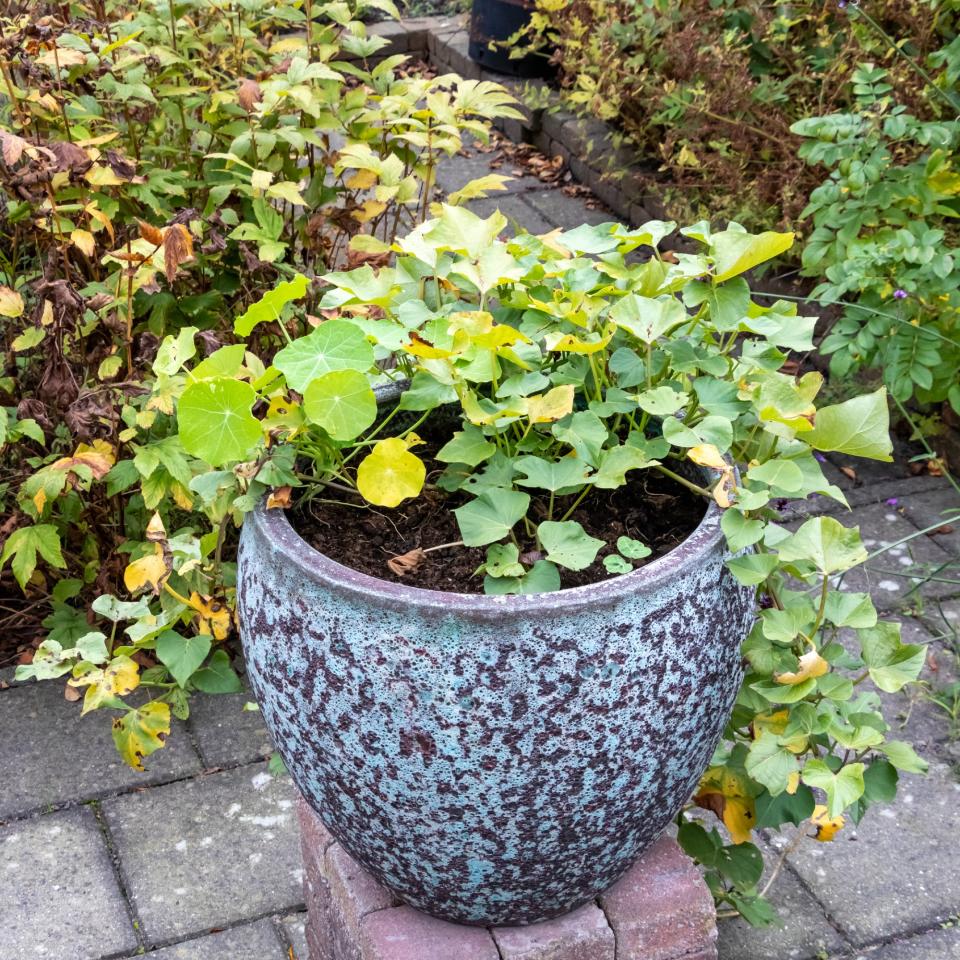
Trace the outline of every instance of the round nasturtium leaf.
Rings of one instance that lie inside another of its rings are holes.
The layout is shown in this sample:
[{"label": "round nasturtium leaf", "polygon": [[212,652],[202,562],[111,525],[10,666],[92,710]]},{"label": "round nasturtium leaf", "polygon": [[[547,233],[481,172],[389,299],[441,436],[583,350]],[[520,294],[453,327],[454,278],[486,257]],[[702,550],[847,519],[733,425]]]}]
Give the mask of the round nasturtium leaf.
[{"label": "round nasturtium leaf", "polygon": [[214,467],[219,467],[229,462],[245,460],[252,454],[262,435],[261,423],[251,413],[257,394],[248,383],[228,378],[217,378],[192,384],[185,389],[178,403],[177,413],[180,439],[185,450]]},{"label": "round nasturtium leaf", "polygon": [[346,320],[334,319],[322,324],[309,334],[294,341],[279,351],[274,358],[274,366],[283,373],[289,386],[302,393],[313,380],[335,370],[351,369],[364,372],[374,365],[374,352],[363,331],[356,325]]},{"label": "round nasturtium leaf", "polygon": [[312,381],[304,392],[303,410],[308,420],[320,426],[335,440],[350,440],[356,437],[375,421],[377,413],[377,401],[366,375],[354,370],[342,370],[331,372]]},{"label": "round nasturtium leaf", "polygon": [[417,496],[423,487],[426,471],[424,463],[409,451],[405,442],[399,438],[388,438],[378,442],[367,457],[360,464],[357,471],[357,487],[362,496],[370,503],[391,508],[396,507],[405,499]]}]

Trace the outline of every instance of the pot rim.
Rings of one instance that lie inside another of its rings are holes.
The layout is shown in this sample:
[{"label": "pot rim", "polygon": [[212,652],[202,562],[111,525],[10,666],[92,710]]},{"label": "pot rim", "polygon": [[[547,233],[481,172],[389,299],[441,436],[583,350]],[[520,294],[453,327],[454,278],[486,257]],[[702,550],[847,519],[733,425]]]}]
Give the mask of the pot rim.
[{"label": "pot rim", "polygon": [[453,611],[477,613],[493,613],[499,616],[515,613],[545,615],[598,602],[606,604],[628,595],[650,591],[700,565],[724,541],[719,522],[723,511],[712,500],[698,526],[680,543],[666,554],[631,572],[592,583],[545,593],[522,595],[493,595],[442,591],[408,585],[378,578],[339,563],[310,545],[298,534],[281,508],[267,509],[265,495],[248,519],[271,547],[302,572],[337,591],[354,593],[367,602],[378,600],[391,607],[402,604]]}]

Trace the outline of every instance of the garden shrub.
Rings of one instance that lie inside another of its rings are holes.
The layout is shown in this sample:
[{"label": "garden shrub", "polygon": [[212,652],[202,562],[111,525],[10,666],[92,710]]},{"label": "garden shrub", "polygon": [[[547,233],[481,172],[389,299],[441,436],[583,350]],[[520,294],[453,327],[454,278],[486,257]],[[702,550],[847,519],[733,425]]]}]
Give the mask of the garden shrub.
[{"label": "garden shrub", "polygon": [[[498,212],[485,220],[460,207],[441,205],[432,218],[392,245],[394,264],[327,273],[319,309],[326,320],[261,358],[261,335],[284,309],[308,295],[306,277],[283,282],[235,319],[238,342],[195,362],[193,328],[165,338],[152,398],[164,397],[165,441],[182,445],[193,475],[188,487],[211,522],[210,534],[168,530],[156,512],[124,573],[127,588],[146,593],[134,603],[102,595],[93,607],[107,625],[87,632],[68,650],[48,640],[21,675],[72,675],[69,684],[86,689],[85,708],[112,707],[135,685],[149,686],[156,698],[118,721],[118,741],[136,758],[159,747],[168,708],[180,710],[187,690],[221,684],[230,668],[216,642],[230,615],[203,595],[219,526],[239,519],[265,497],[267,509],[284,509],[296,498],[330,498],[388,511],[413,497],[450,495],[462,539],[442,549],[484,548],[484,589],[491,594],[546,592],[603,557],[599,578],[630,573],[650,552],[644,541],[622,535],[610,543],[588,534],[575,517],[585,498],[605,495],[647,471],[664,473],[720,507],[733,577],[758,592],[760,614],[742,649],[748,671],[726,734],[692,802],[720,818],[731,841],[687,811],[679,842],[704,865],[713,895],[756,924],[772,921],[759,887],[763,864],[752,830],[794,823],[823,841],[895,793],[900,771],[921,772],[926,766],[907,743],[890,738],[877,693],[860,687],[865,680],[890,693],[915,680],[927,656],[924,646],[901,642],[899,623],[879,620],[869,596],[843,589],[842,575],[868,558],[858,532],[829,516],[812,517],[791,532],[781,521],[782,502],[818,494],[845,503],[843,493],[824,478],[817,451],[890,460],[885,390],[816,408],[822,375],[784,373],[790,352],[809,350],[815,320],[782,300],[766,307],[755,302],[743,274],[790,248],[793,234],[751,234],[736,223],[716,232],[704,221],[681,231],[697,250],[662,259],[657,247],[676,225],[654,221],[632,230],[613,223],[503,241],[506,218]],[[451,405],[456,416],[448,439],[427,464],[417,429]],[[410,386],[380,417],[374,387],[402,379]],[[409,572],[419,562],[415,552],[392,559]],[[160,662],[141,672],[134,657],[145,653]]]},{"label": "garden shrub", "polygon": [[[813,191],[803,216],[812,218],[813,228],[801,256],[806,275],[823,279],[811,295],[829,303],[842,304],[842,314],[819,346],[822,352],[831,356],[830,372],[842,378],[864,367],[879,368],[893,396],[904,403],[914,397],[923,404],[949,403],[960,414],[960,228],[960,168],[957,164],[960,122],[920,120],[894,99],[886,71],[866,64],[853,73],[856,93],[855,111],[805,119],[793,124],[792,131],[807,138],[800,150],[801,158],[830,171],[828,179]],[[956,42],[954,76],[960,74],[960,40]]]},{"label": "garden shrub", "polygon": [[[428,215],[438,160],[459,151],[464,134],[486,137],[487,119],[516,115],[507,92],[497,84],[413,73],[399,55],[376,61],[386,40],[368,34],[360,18],[370,7],[396,14],[390,0],[313,3],[296,0],[251,0],[228,9],[201,0],[91,1],[13,5],[0,20],[0,232],[0,306],[5,364],[0,381],[0,442],[5,466],[0,501],[5,517],[0,568],[9,565],[28,602],[46,605],[48,639],[29,671],[43,677],[49,650],[69,651],[93,665],[84,711],[103,705],[126,711],[113,726],[119,750],[138,768],[170,714],[188,715],[186,690],[237,690],[222,641],[233,630],[233,499],[228,492],[247,482],[250,466],[213,474],[183,448],[172,417],[184,380],[182,364],[200,352],[211,366],[235,356],[264,377],[276,345],[322,321],[307,279],[339,266],[356,266]],[[157,645],[126,660],[111,657],[120,619],[148,611],[147,602],[110,599],[145,586],[155,563],[182,563],[177,615],[156,620]],[[278,282],[306,295],[307,312],[289,316],[261,293]],[[135,687],[158,690],[163,697],[135,711],[121,699]],[[456,203],[503,186],[493,175],[450,197]],[[248,345],[232,329],[235,315],[247,317],[241,337],[266,318]],[[108,623],[106,642],[95,628]],[[184,632],[162,631],[176,621]]]},{"label": "garden shrub", "polygon": [[[531,43],[556,63],[564,106],[612,123],[618,144],[627,144],[647,166],[649,179],[665,192],[672,215],[727,217],[755,226],[792,222],[803,209],[818,178],[796,154],[801,140],[789,128],[797,119],[847,110],[855,103],[854,69],[867,60],[886,70],[905,105],[923,120],[940,118],[943,107],[903,55],[923,61],[951,43],[955,50],[959,8],[953,0],[885,0],[870,4],[869,21],[854,4],[810,2],[781,3],[723,0],[537,0],[532,26],[523,38],[516,38],[518,54]],[[929,63],[933,81],[946,89],[956,82],[956,70],[942,53]]]}]

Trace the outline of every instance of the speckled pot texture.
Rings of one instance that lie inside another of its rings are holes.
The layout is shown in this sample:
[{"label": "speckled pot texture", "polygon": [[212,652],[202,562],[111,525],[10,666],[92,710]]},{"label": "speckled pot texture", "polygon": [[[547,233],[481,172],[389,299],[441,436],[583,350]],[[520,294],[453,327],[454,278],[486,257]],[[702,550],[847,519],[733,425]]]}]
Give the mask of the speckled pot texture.
[{"label": "speckled pot texture", "polygon": [[442,593],[382,581],[337,564],[308,546],[292,528],[282,510],[259,508],[243,527],[239,558],[239,616],[251,682],[274,740],[300,790],[348,853],[406,902],[438,917],[475,924],[520,924],[566,913],[609,887],[646,849],[689,797],[707,765],[729,716],[742,678],[739,648],[753,618],[752,596],[725,571],[719,509],[711,507],[694,533],[673,552],[625,576],[551,594],[511,598]]}]

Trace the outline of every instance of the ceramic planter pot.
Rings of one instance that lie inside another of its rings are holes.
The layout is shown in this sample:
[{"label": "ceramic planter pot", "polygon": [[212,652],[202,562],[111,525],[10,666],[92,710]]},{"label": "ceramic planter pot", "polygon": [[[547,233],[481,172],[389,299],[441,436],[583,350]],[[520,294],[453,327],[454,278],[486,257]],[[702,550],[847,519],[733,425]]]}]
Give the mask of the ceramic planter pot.
[{"label": "ceramic planter pot", "polygon": [[470,23],[468,51],[470,58],[486,69],[513,76],[529,78],[546,76],[552,72],[547,57],[529,54],[519,58],[509,58],[510,49],[500,45],[529,23],[535,10],[534,0],[473,0]]},{"label": "ceramic planter pot", "polygon": [[291,527],[283,511],[260,506],[244,525],[239,552],[239,616],[250,679],[270,732],[295,782],[329,829],[355,859],[405,901],[431,914],[462,923],[521,924],[557,916],[595,897],[614,882],[651,843],[689,797],[707,765],[729,716],[742,678],[739,647],[753,619],[753,597],[726,572],[719,509],[712,505],[695,531],[674,551],[625,576],[550,594],[510,597],[442,593],[383,581],[344,567],[311,548]]}]

